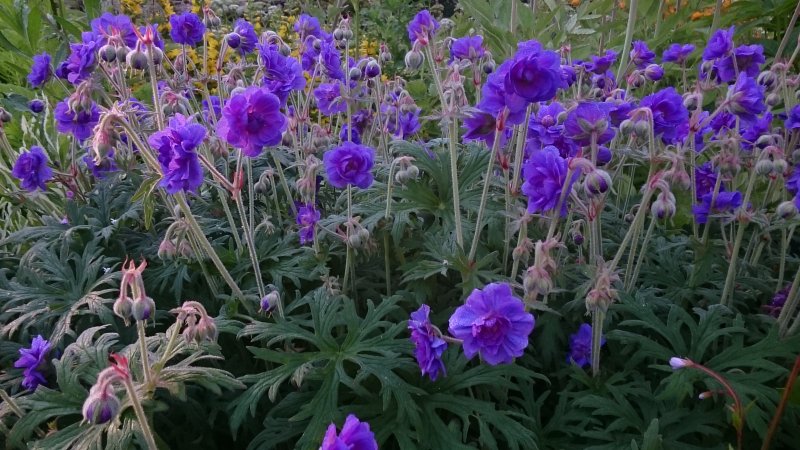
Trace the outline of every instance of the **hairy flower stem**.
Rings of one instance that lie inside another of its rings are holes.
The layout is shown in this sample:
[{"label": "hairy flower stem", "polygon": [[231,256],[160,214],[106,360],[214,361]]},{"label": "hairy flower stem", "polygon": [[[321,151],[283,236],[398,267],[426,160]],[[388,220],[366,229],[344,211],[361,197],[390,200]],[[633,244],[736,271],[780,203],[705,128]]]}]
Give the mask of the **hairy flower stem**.
[{"label": "hairy flower stem", "polygon": [[[489,188],[491,184],[494,165],[500,145],[502,130],[496,130],[486,174],[485,175],[480,204],[477,215],[476,222],[476,227],[469,253],[468,261],[472,262],[474,260],[483,223],[483,219],[485,212]],[[504,115],[506,111],[501,111],[500,116]]]},{"label": "hairy flower stem", "polygon": [[[646,252],[647,247],[652,236],[652,233],[655,227],[656,221],[652,216],[650,222],[650,223],[646,232],[638,258],[637,259],[631,276],[629,272],[625,273],[626,280],[624,284],[624,288],[626,291],[630,291],[636,283]],[[629,274],[631,278],[628,278]]]},{"label": "hairy flower stem", "polygon": [[[718,174],[717,177],[709,209],[709,211],[713,211],[714,206],[721,187],[722,176]],[[711,217],[708,217],[705,225],[703,234],[702,239],[702,243],[704,247],[708,244],[709,232],[711,225],[710,223]]]},{"label": "hairy flower stem", "polygon": [[592,312],[592,338],[591,359],[592,375],[596,377],[599,373],[600,367],[600,350],[602,342],[602,332],[606,314],[603,310],[598,309],[593,311]]},{"label": "hairy flower stem", "polygon": [[149,450],[158,450],[154,437],[141,404],[140,400],[130,377],[124,377],[124,382],[131,404],[133,407],[148,449]]},{"label": "hairy flower stem", "polygon": [[[462,250],[464,247],[464,242],[461,215],[458,176],[458,154],[457,150],[458,134],[458,121],[454,113],[449,116],[449,128],[448,139],[450,159],[451,177],[451,181],[453,193],[453,199],[455,230],[457,244]],[[438,74],[430,45],[425,46],[426,55],[435,84],[438,92],[443,114],[447,106],[447,101],[445,97],[441,81]]]},{"label": "hairy flower stem", "polygon": [[791,33],[793,29],[800,14],[800,2],[798,2],[791,19],[784,34],[778,49],[775,55],[775,61],[779,61],[781,56],[789,41]]},{"label": "hairy flower stem", "polygon": [[800,299],[800,281],[800,267],[799,267],[793,281],[785,303],[777,320],[780,336],[786,336],[790,320],[794,315],[795,310]]},{"label": "hairy flower stem", "polygon": [[[768,429],[767,434],[762,445],[761,450],[767,450],[770,448],[771,442],[777,430],[786,406],[791,396],[795,381],[800,373],[800,355],[798,355],[795,361],[786,383],[781,399],[777,407]],[[798,6],[800,9],[800,2]]]},{"label": "hairy flower stem", "polygon": [[353,256],[352,247],[350,243],[350,239],[352,228],[349,222],[353,219],[352,210],[352,185],[348,184],[346,189],[347,199],[347,216],[346,235],[347,239],[345,241],[346,251],[345,272],[343,282],[343,293],[347,294],[348,290],[348,283],[350,280],[350,274],[353,262],[352,261]]},{"label": "hairy flower stem", "polygon": [[716,0],[716,3],[713,17],[711,27],[712,32],[718,28],[721,15],[722,6],[723,4],[723,0]]},{"label": "hairy flower stem", "polygon": [[648,178],[648,184],[632,224],[624,237],[616,254],[609,267],[609,271],[613,271],[619,263],[627,247],[630,243],[635,233],[637,236],[643,224],[645,213],[648,208],[649,202],[654,190]]},{"label": "hairy flower stem", "polygon": [[294,216],[298,215],[297,214],[297,210],[292,197],[291,191],[290,191],[282,165],[274,152],[272,152],[272,156],[278,172],[281,183],[287,197],[288,202],[291,210]]},{"label": "hairy flower stem", "polygon": [[557,202],[553,211],[547,235],[545,241],[549,240],[554,237],[561,215],[562,204],[566,201],[568,187],[570,186],[570,181],[574,173],[574,169],[568,165],[565,180],[562,186],[558,202]]},{"label": "hairy flower stem", "polygon": [[146,338],[146,334],[145,329],[146,325],[146,321],[137,320],[136,323],[138,336],[140,355],[142,362],[142,368],[147,389],[150,389],[153,385],[153,383],[149,360]]},{"label": "hairy flower stem", "polygon": [[722,385],[727,393],[732,399],[734,401],[734,405],[732,409],[733,423],[737,436],[737,449],[742,450],[742,432],[744,427],[745,419],[744,415],[745,410],[742,406],[741,401],[738,395],[727,380],[718,373],[700,364],[690,360],[686,367],[689,368],[693,368],[701,371],[713,378]]},{"label": "hairy flower stem", "polygon": [[[527,227],[528,221],[524,219],[521,223],[520,228],[518,235],[517,246],[518,247],[522,246],[524,240],[527,236]],[[515,280],[518,269],[519,268],[520,260],[519,258],[514,258],[511,272],[510,276],[511,280]]]},{"label": "hairy flower stem", "polygon": [[164,121],[163,112],[161,109],[157,83],[156,66],[153,57],[153,52],[149,51],[148,53],[149,65],[148,63],[150,81],[153,98],[154,112],[156,117],[156,121],[159,131],[164,129]]},{"label": "hairy flower stem", "polygon": [[638,0],[630,0],[628,20],[627,25],[624,44],[622,48],[620,62],[617,72],[616,79],[621,80],[624,74],[623,72],[627,67],[629,55],[629,51],[631,44],[637,16],[637,10]]},{"label": "hairy flower stem", "polygon": [[796,229],[796,226],[791,226],[787,237],[786,229],[781,229],[781,254],[777,285],[776,286],[776,291],[782,288],[784,280],[786,259],[787,253],[788,245],[791,241],[794,233]]},{"label": "hairy flower stem", "polygon": [[[745,231],[749,222],[747,219],[741,219],[734,242],[734,246],[731,255],[731,260],[729,264],[725,283],[722,295],[720,301],[721,305],[726,305],[730,304],[728,297],[733,287],[736,275],[736,271],[738,259],[738,254],[740,250]],[[745,214],[748,203],[749,205],[750,198],[757,176],[757,172],[752,170],[742,205],[742,212],[739,214]]]},{"label": "hairy flower stem", "polygon": [[[244,295],[222,262],[197,221],[194,217],[183,193],[184,192],[180,192],[175,195],[176,200],[184,215],[186,222],[207,255],[210,258],[221,275],[231,289],[234,295],[244,301]],[[249,311],[252,308],[246,302],[242,302]]]},{"label": "hairy flower stem", "polygon": [[181,321],[176,319],[176,324],[172,327],[167,330],[168,334],[170,329],[172,332],[169,336],[169,338],[163,354],[153,367],[153,373],[159,374],[163,369],[168,361],[171,353],[174,347],[177,342],[177,338],[180,334]]},{"label": "hairy flower stem", "polygon": [[252,232],[252,224],[249,223],[244,208],[244,203],[240,191],[237,191],[235,197],[235,202],[237,206],[244,235],[252,265],[258,291],[259,295],[259,298],[263,298],[266,294],[263,281]]},{"label": "hairy flower stem", "polygon": [[389,297],[391,296],[391,279],[390,256],[390,235],[388,231],[385,231],[383,236],[384,244],[384,258],[386,285],[386,296]]}]

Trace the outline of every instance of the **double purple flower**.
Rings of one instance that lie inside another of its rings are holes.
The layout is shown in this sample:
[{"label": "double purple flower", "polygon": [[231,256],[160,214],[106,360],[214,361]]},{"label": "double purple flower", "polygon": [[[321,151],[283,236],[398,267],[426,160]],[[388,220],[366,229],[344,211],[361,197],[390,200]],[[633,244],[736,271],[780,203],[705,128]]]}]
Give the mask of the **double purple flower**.
[{"label": "double purple flower", "polygon": [[205,137],[206,129],[201,125],[189,122],[186,117],[177,113],[170,121],[168,127],[162,131],[156,132],[148,138],[148,143],[158,151],[158,159],[163,171],[163,178],[160,184],[172,195],[180,191],[196,192],[203,181],[203,173],[196,150]]},{"label": "double purple flower", "polygon": [[477,288],[469,295],[464,304],[457,309],[449,320],[449,331],[455,337],[463,341],[464,354],[469,360],[478,353],[483,361],[491,365],[511,363],[514,358],[521,356],[528,344],[528,338],[534,327],[534,317],[525,311],[525,306],[521,299],[514,296],[509,285],[502,283],[491,283],[482,290]]},{"label": "double purple flower", "polygon": [[330,424],[324,436],[320,450],[378,450],[378,445],[368,423],[361,422],[354,414],[348,415],[340,433],[337,434],[336,425],[333,423]]},{"label": "double purple flower", "polygon": [[170,36],[175,43],[183,45],[193,46],[203,41],[205,30],[205,26],[199,17],[195,14],[191,12],[186,12],[182,14],[174,14],[169,18],[170,26]]},{"label": "double purple flower", "polygon": [[48,53],[44,52],[34,56],[30,72],[27,77],[28,82],[32,87],[36,88],[40,87],[49,80],[52,74],[51,61],[51,57]]},{"label": "double purple flower", "polygon": [[428,375],[430,379],[435,381],[441,374],[445,374],[446,370],[441,358],[444,352],[447,348],[447,343],[442,338],[439,331],[432,324],[429,318],[430,310],[429,306],[424,304],[416,311],[411,313],[408,327],[411,332],[411,339],[415,347],[415,355],[423,376]]},{"label": "double purple flower", "polygon": [[40,385],[46,384],[46,380],[42,371],[47,362],[46,357],[51,347],[49,342],[39,335],[32,340],[30,348],[19,348],[20,358],[14,363],[14,367],[24,369],[23,373],[24,377],[22,383],[23,387],[30,390],[34,390]]},{"label": "double purple flower", "polygon": [[48,167],[48,158],[42,147],[38,146],[32,146],[28,152],[24,152],[19,156],[12,169],[12,175],[20,180],[20,186],[26,190],[32,192],[38,189],[46,190],[46,182],[52,178],[53,171]]},{"label": "double purple flower", "polygon": [[374,149],[364,145],[360,145],[352,142],[345,142],[340,146],[326,152],[323,156],[323,161],[330,184],[335,187],[341,189],[345,188],[349,185],[353,185],[363,189],[370,187],[373,182],[373,176],[371,170],[374,164]]},{"label": "double purple flower", "polygon": [[521,189],[528,198],[528,205],[527,209],[529,213],[544,213],[554,210],[560,206],[560,212],[562,216],[566,215],[568,194],[577,177],[573,176],[567,186],[567,192],[562,194],[567,176],[568,163],[560,154],[558,149],[553,146],[548,146],[540,150],[533,152],[523,166],[523,176],[525,180]]},{"label": "double purple flower", "polygon": [[280,111],[281,103],[278,97],[266,89],[258,87],[249,87],[245,91],[230,98],[222,109],[222,116],[217,125],[216,131],[221,138],[233,146],[242,150],[245,155],[252,157],[258,156],[265,146],[274,146],[281,142],[283,132],[287,126],[286,116]]},{"label": "double purple flower", "polygon": [[70,108],[69,99],[65,99],[57,104],[54,110],[54,115],[57,131],[67,134],[72,134],[77,140],[84,140],[91,136],[93,129],[99,120],[99,110],[96,104],[92,101],[88,109],[76,110]]}]

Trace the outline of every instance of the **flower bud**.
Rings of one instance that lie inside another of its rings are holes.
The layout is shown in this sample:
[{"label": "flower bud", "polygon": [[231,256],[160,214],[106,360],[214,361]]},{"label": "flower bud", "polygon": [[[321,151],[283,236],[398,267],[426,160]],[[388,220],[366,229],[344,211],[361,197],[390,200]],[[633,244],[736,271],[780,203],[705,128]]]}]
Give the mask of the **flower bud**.
[{"label": "flower bud", "polygon": [[116,50],[116,60],[122,62],[126,61],[128,59],[126,59],[128,54],[131,50],[130,48],[124,45],[121,46],[117,47],[116,46],[115,52]]},{"label": "flower bud", "polygon": [[416,50],[412,50],[407,53],[405,57],[405,64],[408,69],[413,71],[418,69],[423,65],[424,59],[422,53]]},{"label": "flower bud", "polygon": [[155,46],[151,46],[147,51],[148,57],[152,56],[153,64],[158,65],[162,64],[163,56],[163,52],[159,48]]},{"label": "flower bud", "polygon": [[483,63],[481,67],[482,71],[487,75],[493,73],[496,67],[496,63],[492,60],[488,60]]},{"label": "flower bud", "polygon": [[575,231],[571,233],[571,235],[573,241],[576,245],[581,246],[583,243],[585,239],[581,232],[577,232],[579,231]]},{"label": "flower bud", "polygon": [[126,57],[126,63],[134,70],[145,70],[148,66],[148,58],[146,54],[142,51],[138,49],[134,49],[134,50],[128,53]]},{"label": "flower bud", "polygon": [[781,100],[781,98],[778,94],[773,92],[766,96],[766,97],[765,101],[768,106],[773,106],[773,107],[779,104]]},{"label": "flower bud", "polygon": [[587,174],[584,181],[583,187],[587,195],[591,196],[595,196],[603,194],[608,191],[608,190],[612,184],[611,176],[604,170],[597,169]]},{"label": "flower bud", "polygon": [[276,306],[280,300],[280,295],[278,291],[273,290],[267,294],[261,299],[260,306],[260,312],[269,312],[273,310]]},{"label": "flower bud", "polygon": [[683,368],[688,367],[693,363],[689,360],[684,358],[675,357],[671,357],[673,358],[670,358],[669,363],[673,370],[677,370]]},{"label": "flower bud", "polygon": [[114,313],[125,321],[126,325],[130,321],[131,317],[132,304],[132,300],[128,297],[120,296],[114,303],[112,308]]},{"label": "flower bud", "polygon": [[518,246],[513,249],[512,254],[512,259],[515,261],[524,260],[522,259],[527,260],[529,256],[529,252],[525,246]]},{"label": "flower bud", "polygon": [[[106,423],[116,417],[120,409],[120,402],[114,393],[112,388],[109,386],[101,391],[91,392],[85,401],[82,409],[84,420],[89,423],[97,425]],[[96,390],[93,386],[92,391]]]},{"label": "flower bud", "polygon": [[771,91],[774,86],[775,86],[778,79],[777,75],[773,72],[768,70],[760,73],[757,78],[757,83],[762,86],[768,91]]},{"label": "flower bud", "polygon": [[155,310],[155,305],[153,299],[150,297],[145,297],[132,303],[131,314],[132,318],[137,321],[147,321],[152,317]]},{"label": "flower bud", "polygon": [[367,64],[365,68],[365,74],[367,78],[373,78],[377,77],[381,75],[381,68],[379,64],[374,60],[370,60]]},{"label": "flower bud", "polygon": [[43,101],[39,99],[34,99],[29,102],[29,107],[32,112],[37,114],[40,113],[44,110],[45,105]]},{"label": "flower bud", "polygon": [[362,228],[358,231],[358,235],[362,242],[367,242],[370,238],[370,232],[366,228]]},{"label": "flower bud", "polygon": [[620,133],[624,136],[629,136],[633,133],[635,132],[635,126],[634,122],[629,119],[624,119],[620,124]]},{"label": "flower bud", "polygon": [[344,31],[340,28],[336,28],[333,33],[333,39],[339,41],[344,39]]},{"label": "flower bud", "polygon": [[417,166],[413,165],[409,165],[406,169],[406,171],[409,177],[409,179],[416,179],[419,175],[419,170]]},{"label": "flower bud", "polygon": [[798,214],[798,209],[793,201],[786,201],[779,204],[776,210],[777,216],[784,220],[791,220],[795,218]]},{"label": "flower bud", "polygon": [[279,48],[279,51],[283,56],[288,57],[291,53],[291,49],[287,44],[283,43]]},{"label": "flower bud", "polygon": [[362,74],[361,70],[357,67],[354,67],[349,70],[348,76],[351,81],[359,81],[361,78]]},{"label": "flower bud", "polygon": [[106,44],[99,49],[99,55],[102,60],[110,63],[115,61],[117,57],[117,50],[113,46]]},{"label": "flower bud", "polygon": [[651,81],[658,81],[662,78],[664,74],[664,70],[660,65],[656,64],[650,64],[644,69],[644,74],[647,79]]},{"label": "flower bud", "polygon": [[782,174],[784,174],[788,168],[788,164],[786,160],[782,158],[778,158],[773,160],[773,173],[777,175]]},{"label": "flower bud", "polygon": [[173,242],[169,239],[164,239],[160,244],[157,253],[158,257],[163,260],[168,260],[173,258],[176,252],[176,248]]},{"label": "flower bud", "polygon": [[352,39],[354,35],[352,30],[348,28],[343,30],[343,39],[348,41]]},{"label": "flower bud", "polygon": [[392,61],[392,54],[387,50],[380,52],[379,56],[382,62],[387,63]]},{"label": "flower bud", "polygon": [[363,244],[362,240],[358,233],[354,233],[349,236],[347,240],[349,245],[353,248],[356,249],[360,249]]},{"label": "flower bud", "polygon": [[233,49],[237,49],[240,46],[241,42],[241,38],[238,33],[233,32],[235,33],[229,33],[229,34],[225,36],[226,41],[229,47]]},{"label": "flower bud", "polygon": [[636,70],[629,75],[627,79],[628,85],[634,88],[638,88],[643,86],[647,80],[644,74],[640,71]]},{"label": "flower bud", "polygon": [[687,94],[683,100],[683,105],[690,111],[696,110],[699,105],[700,101],[698,95],[694,94]]},{"label": "flower bud", "polygon": [[772,161],[768,159],[761,159],[756,163],[755,168],[756,172],[760,175],[767,176],[771,174],[774,170],[774,166]]},{"label": "flower bud", "polygon": [[669,192],[663,193],[663,191],[651,205],[651,213],[654,218],[661,220],[672,218],[676,212],[675,196]]},{"label": "flower bud", "polygon": [[318,51],[321,49],[322,42],[318,39],[314,39],[312,43],[313,48]]},{"label": "flower bud", "polygon": [[531,294],[542,295],[540,296],[547,295],[553,288],[553,282],[548,272],[542,268],[535,266],[530,266],[527,270],[523,280],[523,286],[526,296]]},{"label": "flower bud", "polygon": [[634,123],[634,131],[637,136],[642,139],[646,139],[649,137],[650,127],[648,121],[644,120],[640,120]]},{"label": "flower bud", "polygon": [[214,321],[211,317],[205,316],[200,319],[195,327],[195,334],[194,338],[196,342],[200,342],[204,340],[208,340],[214,342],[216,341],[218,333],[217,328]]},{"label": "flower bud", "polygon": [[403,169],[399,170],[395,173],[395,181],[399,184],[404,184],[408,181],[410,177],[407,170]]}]

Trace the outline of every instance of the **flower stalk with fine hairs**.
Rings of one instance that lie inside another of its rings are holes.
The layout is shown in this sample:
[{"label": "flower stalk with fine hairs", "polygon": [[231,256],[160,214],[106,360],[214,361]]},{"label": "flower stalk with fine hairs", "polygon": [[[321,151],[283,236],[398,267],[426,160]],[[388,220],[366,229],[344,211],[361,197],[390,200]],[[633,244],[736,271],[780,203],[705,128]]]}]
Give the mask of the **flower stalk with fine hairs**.
[{"label": "flower stalk with fine hairs", "polygon": [[728,395],[735,402],[731,409],[733,426],[736,431],[737,439],[737,449],[742,450],[742,436],[745,420],[745,410],[737,393],[726,379],[720,374],[706,367],[687,358],[672,357],[669,362],[674,371],[686,368],[698,370],[710,376],[722,385]]}]

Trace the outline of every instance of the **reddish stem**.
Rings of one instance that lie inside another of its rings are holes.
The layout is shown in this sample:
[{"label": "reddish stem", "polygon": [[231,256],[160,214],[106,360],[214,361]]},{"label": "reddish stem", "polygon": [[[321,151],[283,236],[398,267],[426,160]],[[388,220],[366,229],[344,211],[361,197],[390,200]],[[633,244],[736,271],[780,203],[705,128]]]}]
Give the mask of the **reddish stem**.
[{"label": "reddish stem", "polygon": [[761,448],[763,450],[768,450],[772,440],[777,430],[787,403],[792,391],[795,381],[800,373],[800,355],[798,355],[788,378],[781,400],[771,421],[763,444]]}]

